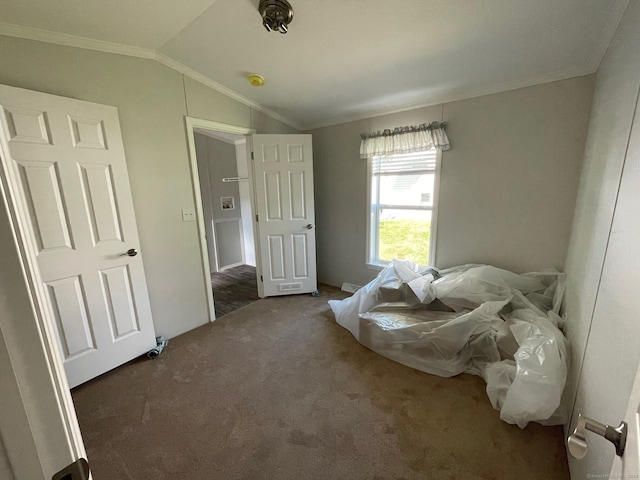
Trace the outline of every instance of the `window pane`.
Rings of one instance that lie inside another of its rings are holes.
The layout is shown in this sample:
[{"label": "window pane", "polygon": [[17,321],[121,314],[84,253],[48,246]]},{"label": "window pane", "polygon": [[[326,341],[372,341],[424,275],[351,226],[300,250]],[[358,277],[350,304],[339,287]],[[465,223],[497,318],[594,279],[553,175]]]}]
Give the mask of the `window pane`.
[{"label": "window pane", "polygon": [[430,234],[432,211],[415,210],[385,209],[380,213],[379,230],[379,261],[389,261],[394,258],[410,260],[421,265],[429,265],[429,254]]},{"label": "window pane", "polygon": [[380,176],[380,204],[404,206],[433,206],[434,173],[427,174],[384,175]]}]

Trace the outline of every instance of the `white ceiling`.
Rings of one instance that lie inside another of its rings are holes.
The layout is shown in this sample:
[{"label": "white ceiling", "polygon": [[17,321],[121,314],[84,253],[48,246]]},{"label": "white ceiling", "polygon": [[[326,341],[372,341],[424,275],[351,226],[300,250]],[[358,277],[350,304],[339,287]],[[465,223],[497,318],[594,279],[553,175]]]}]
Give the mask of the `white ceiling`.
[{"label": "white ceiling", "polygon": [[[100,49],[97,44],[68,37],[44,34],[40,30],[146,49],[127,53],[155,57],[202,80],[198,73],[210,79],[212,85],[301,129],[330,124],[380,113],[475,96],[594,72],[629,0],[290,0],[296,13],[288,34],[268,33],[262,26],[256,0],[190,0],[184,3],[173,0],[19,0],[0,0],[0,33],[39,39]],[[250,87],[245,76],[253,71],[266,77],[265,87]]]}]

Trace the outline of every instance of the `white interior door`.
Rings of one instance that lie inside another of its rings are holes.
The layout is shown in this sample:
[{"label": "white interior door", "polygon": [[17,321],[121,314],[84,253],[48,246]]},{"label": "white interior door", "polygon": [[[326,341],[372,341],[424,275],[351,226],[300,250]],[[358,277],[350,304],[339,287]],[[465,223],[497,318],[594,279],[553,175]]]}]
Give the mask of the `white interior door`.
[{"label": "white interior door", "polygon": [[[638,398],[633,399],[632,393],[640,358],[640,116],[636,114],[627,151],[599,289],[579,384],[571,427],[575,426],[578,413],[616,428],[622,420],[628,421],[630,427],[637,424]],[[610,470],[616,456],[612,444],[592,433],[587,433],[588,451],[584,460],[571,460],[572,478],[609,478]],[[637,447],[626,450],[624,458],[632,458],[637,468]],[[637,436],[637,427],[630,429],[630,435]],[[637,469],[634,476],[610,478],[639,478]],[[631,443],[637,444],[637,439],[630,439]]]},{"label": "white interior door", "polygon": [[58,341],[69,383],[73,387],[128,361],[155,346],[155,337],[141,255],[126,254],[131,249],[140,249],[118,117],[116,108],[0,85],[0,114],[3,160],[10,190],[19,211],[22,232],[28,254],[34,261],[42,287],[42,297],[57,325]]},{"label": "white interior door", "polygon": [[317,290],[312,146],[311,135],[252,135],[251,141],[252,151],[253,181],[257,219],[255,229],[257,259],[258,291],[260,297],[313,292]]},{"label": "white interior door", "polygon": [[616,457],[610,474],[608,478],[627,479],[636,479],[640,478],[640,375],[640,371],[637,372],[631,395],[624,420],[628,425],[628,433],[625,451],[622,457]]}]

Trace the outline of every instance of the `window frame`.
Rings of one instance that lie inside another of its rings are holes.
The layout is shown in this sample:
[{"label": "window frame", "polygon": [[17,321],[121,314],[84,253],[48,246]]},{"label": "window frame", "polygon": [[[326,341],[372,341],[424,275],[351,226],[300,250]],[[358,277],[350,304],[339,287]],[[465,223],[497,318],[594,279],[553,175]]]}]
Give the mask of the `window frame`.
[{"label": "window frame", "polygon": [[[378,260],[379,213],[378,204],[373,201],[374,190],[373,173],[373,163],[374,157],[371,156],[367,158],[367,201],[366,244],[366,254],[365,263],[368,268],[379,271],[386,267],[388,263]],[[442,149],[436,149],[436,153],[434,177],[433,202],[431,209],[432,214],[430,235],[429,256],[428,265],[436,267],[437,232],[440,188]],[[409,174],[418,171],[406,172]]]}]

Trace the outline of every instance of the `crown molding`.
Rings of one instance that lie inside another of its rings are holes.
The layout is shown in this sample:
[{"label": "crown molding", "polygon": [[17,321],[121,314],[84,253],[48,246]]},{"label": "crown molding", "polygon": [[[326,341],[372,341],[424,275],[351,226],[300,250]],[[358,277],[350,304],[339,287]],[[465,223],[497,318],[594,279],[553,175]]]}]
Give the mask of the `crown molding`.
[{"label": "crown molding", "polygon": [[269,109],[218,83],[207,76],[187,66],[160,52],[155,52],[155,58],[158,62],[191,78],[243,104],[261,112],[269,116],[274,119],[286,124],[291,127],[300,130],[301,126],[296,123]]},{"label": "crown molding", "polygon": [[0,35],[38,41],[71,47],[141,58],[154,60],[211,88],[249,107],[259,111],[293,128],[300,130],[300,125],[222,85],[208,77],[188,67],[168,56],[158,51],[98,40],[28,27],[4,23],[0,22]]},{"label": "crown molding", "polygon": [[384,115],[392,114],[464,100],[544,84],[592,74],[597,70],[589,65],[564,70],[543,75],[525,78],[477,88],[461,89],[451,93],[426,99],[422,101],[397,106],[337,117],[331,120],[303,125],[303,131],[307,131],[376,117]]},{"label": "crown molding", "polygon": [[104,41],[75,36],[56,32],[42,30],[34,28],[9,24],[5,23],[0,23],[0,35],[8,36],[38,41],[66,46],[79,48],[103,52],[142,58],[149,59],[155,59],[156,52],[152,50]]},{"label": "crown molding", "polygon": [[600,41],[598,45],[593,51],[591,64],[594,71],[598,69],[604,57],[627,8],[631,0],[617,0],[613,7],[607,23],[600,38]]},{"label": "crown molding", "polygon": [[0,22],[0,35],[4,35],[66,46],[154,60],[237,101],[293,128],[304,131],[390,114],[488,95],[591,74],[597,71],[626,9],[631,0],[617,0],[602,35],[598,47],[593,50],[592,60],[589,65],[538,76],[506,82],[485,87],[466,89],[408,104],[337,117],[321,122],[302,123],[295,122],[252,100],[224,86],[205,75],[189,67],[158,51],[54,32]]}]

